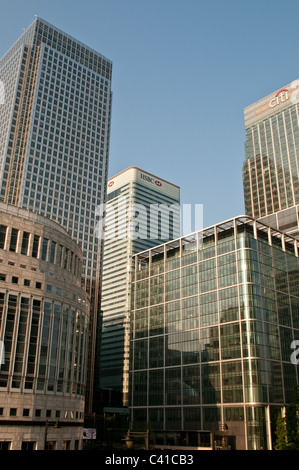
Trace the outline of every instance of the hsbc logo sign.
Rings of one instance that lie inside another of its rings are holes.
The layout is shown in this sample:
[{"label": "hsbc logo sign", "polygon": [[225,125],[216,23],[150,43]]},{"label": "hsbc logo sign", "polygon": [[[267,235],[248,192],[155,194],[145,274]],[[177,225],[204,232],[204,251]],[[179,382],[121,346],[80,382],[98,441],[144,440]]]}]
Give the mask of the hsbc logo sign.
[{"label": "hsbc logo sign", "polygon": [[270,100],[269,105],[272,109],[273,108],[289,99],[288,89],[283,89],[279,91],[278,91],[273,99]]},{"label": "hsbc logo sign", "polygon": [[158,180],[155,179],[155,178],[148,175],[146,175],[142,173],[140,173],[140,178],[152,184],[154,184],[159,187],[163,186],[162,185],[162,183]]}]

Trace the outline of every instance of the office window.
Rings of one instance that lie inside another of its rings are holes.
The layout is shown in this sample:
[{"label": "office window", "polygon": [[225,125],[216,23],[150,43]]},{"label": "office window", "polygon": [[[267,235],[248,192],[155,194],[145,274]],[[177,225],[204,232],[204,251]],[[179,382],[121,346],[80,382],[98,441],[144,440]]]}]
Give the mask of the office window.
[{"label": "office window", "polygon": [[10,450],[11,446],[11,441],[4,441],[0,442],[0,450]]},{"label": "office window", "polygon": [[61,245],[59,245],[57,251],[57,257],[56,264],[59,266],[61,266],[62,254],[63,246]]},{"label": "office window", "polygon": [[9,250],[13,252],[17,251],[16,250],[17,241],[18,235],[18,230],[13,228],[11,233],[10,246]]},{"label": "office window", "polygon": [[28,254],[29,238],[30,234],[28,232],[24,232],[23,235],[21,250],[21,254],[26,255]]},{"label": "office window", "polygon": [[3,225],[0,225],[0,249],[4,249],[5,242],[6,236],[7,227]]},{"label": "office window", "polygon": [[43,239],[42,246],[42,251],[41,258],[42,260],[46,260],[47,256],[48,241],[50,240],[46,239]]},{"label": "office window", "polygon": [[31,451],[35,450],[36,446],[36,442],[32,441],[33,442],[29,441],[23,441],[22,444],[21,450],[30,451]]},{"label": "office window", "polygon": [[54,263],[55,256],[56,246],[56,242],[52,241],[51,244],[50,259],[50,263]]},{"label": "office window", "polygon": [[33,245],[32,252],[32,257],[37,258],[38,254],[39,241],[40,237],[36,235],[34,235]]}]

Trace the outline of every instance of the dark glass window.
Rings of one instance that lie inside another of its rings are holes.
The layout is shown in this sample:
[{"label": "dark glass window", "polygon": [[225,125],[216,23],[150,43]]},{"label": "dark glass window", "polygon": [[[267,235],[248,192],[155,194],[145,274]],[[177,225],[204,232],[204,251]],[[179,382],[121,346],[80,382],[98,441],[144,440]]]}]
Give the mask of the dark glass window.
[{"label": "dark glass window", "polygon": [[26,255],[28,254],[29,236],[31,235],[27,232],[24,232],[23,235],[21,250],[21,254]]},{"label": "dark glass window", "polygon": [[0,225],[0,249],[4,249],[6,235],[7,227],[3,225]]},{"label": "dark glass window", "polygon": [[13,228],[11,233],[10,246],[9,250],[13,252],[17,251],[16,250],[17,241],[18,235],[18,230]]},{"label": "dark glass window", "polygon": [[42,253],[41,258],[42,260],[46,260],[47,255],[48,239],[43,239],[42,249]]},{"label": "dark glass window", "polygon": [[32,252],[32,257],[37,258],[38,252],[39,243],[39,239],[40,237],[36,235],[34,235],[33,245]]},{"label": "dark glass window", "polygon": [[52,263],[53,265],[55,257],[56,246],[56,242],[51,241],[53,242],[51,244],[50,259],[50,263]]}]

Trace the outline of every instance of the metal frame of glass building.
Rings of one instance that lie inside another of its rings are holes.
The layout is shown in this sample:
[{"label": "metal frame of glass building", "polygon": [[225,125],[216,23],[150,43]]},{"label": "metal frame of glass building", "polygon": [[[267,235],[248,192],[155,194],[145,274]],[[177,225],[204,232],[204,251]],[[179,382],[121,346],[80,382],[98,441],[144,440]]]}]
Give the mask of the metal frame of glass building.
[{"label": "metal frame of glass building", "polygon": [[130,397],[131,426],[133,430],[142,429],[148,422],[157,445],[202,447],[202,431],[210,431],[220,447],[227,446],[237,449],[272,449],[274,444],[273,430],[277,415],[293,397],[294,389],[298,384],[298,366],[291,361],[292,341],[299,339],[299,277],[298,240],[267,226],[248,216],[241,216],[137,254],[133,258],[131,320]]},{"label": "metal frame of glass building", "polygon": [[[100,363],[100,388],[118,391],[120,396],[119,402],[127,406],[128,390],[130,310],[130,267],[133,254],[171,239],[180,235],[180,188],[176,185],[136,167],[130,167],[109,179],[107,197],[107,213],[105,221],[107,233],[115,228],[114,235],[106,238],[104,244],[103,276],[101,309],[103,318],[102,325]],[[151,207],[157,207],[161,209],[157,219],[151,219]],[[136,229],[136,236],[129,236],[128,227],[132,223]],[[156,238],[153,238],[153,233],[156,229]],[[167,212],[163,212],[162,204]]]},{"label": "metal frame of glass building", "polygon": [[246,131],[245,154],[246,158],[243,167],[243,177],[245,208],[246,214],[259,219],[263,217],[263,222],[299,238],[299,224],[298,220],[299,206],[299,103],[298,94],[299,80],[296,80],[244,109],[245,127]]}]

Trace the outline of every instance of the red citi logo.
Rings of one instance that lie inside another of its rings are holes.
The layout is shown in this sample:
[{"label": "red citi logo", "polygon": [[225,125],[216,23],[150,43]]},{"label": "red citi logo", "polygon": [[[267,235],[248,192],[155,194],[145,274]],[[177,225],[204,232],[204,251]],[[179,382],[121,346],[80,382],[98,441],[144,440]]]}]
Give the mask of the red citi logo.
[{"label": "red citi logo", "polygon": [[271,108],[273,108],[279,104],[285,102],[289,98],[287,89],[283,89],[279,91],[278,91],[273,99],[271,99],[269,104]]},{"label": "red citi logo", "polygon": [[108,183],[108,187],[112,187],[114,185],[114,181],[112,181]]},{"label": "red citi logo", "polygon": [[157,186],[161,187],[162,185],[162,183],[161,182],[156,180],[155,183]]}]

